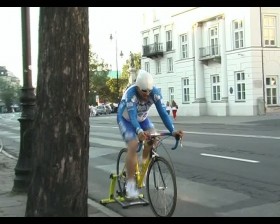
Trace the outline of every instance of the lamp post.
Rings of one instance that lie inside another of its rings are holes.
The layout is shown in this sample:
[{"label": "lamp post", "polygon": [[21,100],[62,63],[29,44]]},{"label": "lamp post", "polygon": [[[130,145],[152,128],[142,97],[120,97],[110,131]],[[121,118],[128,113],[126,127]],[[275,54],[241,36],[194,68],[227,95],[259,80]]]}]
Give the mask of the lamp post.
[{"label": "lamp post", "polygon": [[21,102],[22,110],[21,117],[18,119],[20,123],[20,146],[19,157],[15,169],[15,174],[14,185],[12,190],[15,192],[27,192],[30,181],[31,175],[31,160],[33,135],[32,126],[34,118],[35,106],[35,96],[34,89],[32,86],[31,59],[30,29],[30,7],[21,7],[22,25],[22,43],[23,65],[23,87],[21,90],[20,104]]},{"label": "lamp post", "polygon": [[[115,37],[116,49],[116,68],[117,72],[116,70],[117,74],[117,97],[116,99],[118,104],[119,100],[119,85],[118,70],[118,51],[117,40],[117,36]],[[110,39],[113,40],[113,36],[114,35],[110,34]],[[123,54],[121,50],[120,55],[122,58],[123,56]]]}]

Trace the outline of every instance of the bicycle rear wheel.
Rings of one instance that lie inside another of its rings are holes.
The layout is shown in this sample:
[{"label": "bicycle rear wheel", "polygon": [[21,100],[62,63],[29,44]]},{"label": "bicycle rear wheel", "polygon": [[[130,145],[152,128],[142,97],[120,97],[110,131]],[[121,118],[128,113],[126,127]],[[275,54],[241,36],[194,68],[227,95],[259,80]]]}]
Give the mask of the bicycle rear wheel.
[{"label": "bicycle rear wheel", "polygon": [[176,179],[175,174],[171,166],[166,159],[160,157],[156,157],[151,163],[148,169],[146,183],[148,197],[152,210],[156,216],[163,217],[168,217],[172,216],[176,206],[177,198],[177,190]]},{"label": "bicycle rear wheel", "polygon": [[118,196],[124,197],[126,194],[126,189],[125,189],[127,178],[126,163],[125,163],[127,155],[127,148],[124,148],[119,152],[117,160],[117,165],[116,169],[118,177],[117,179],[119,190],[117,193],[120,195]]}]

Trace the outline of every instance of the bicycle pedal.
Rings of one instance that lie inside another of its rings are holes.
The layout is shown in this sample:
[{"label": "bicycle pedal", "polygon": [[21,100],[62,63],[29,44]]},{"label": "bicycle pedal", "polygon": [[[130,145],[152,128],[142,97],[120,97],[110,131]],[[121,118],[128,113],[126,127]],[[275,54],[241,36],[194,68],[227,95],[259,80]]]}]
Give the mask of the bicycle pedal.
[{"label": "bicycle pedal", "polygon": [[126,195],[126,193],[124,192],[116,191],[116,194],[121,197],[125,197]]}]

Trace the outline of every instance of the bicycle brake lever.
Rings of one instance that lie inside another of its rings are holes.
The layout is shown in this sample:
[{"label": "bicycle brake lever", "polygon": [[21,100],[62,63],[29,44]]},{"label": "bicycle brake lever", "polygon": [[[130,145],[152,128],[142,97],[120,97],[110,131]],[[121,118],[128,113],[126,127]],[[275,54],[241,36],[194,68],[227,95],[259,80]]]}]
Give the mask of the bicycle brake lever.
[{"label": "bicycle brake lever", "polygon": [[175,150],[177,147],[179,142],[179,138],[178,141],[176,138],[176,142],[174,146],[175,147],[170,148],[173,150]]},{"label": "bicycle brake lever", "polygon": [[175,146],[170,149],[175,150],[178,146],[179,140],[180,142],[180,147],[183,148],[182,142],[182,138],[178,138],[180,139],[176,140]]}]

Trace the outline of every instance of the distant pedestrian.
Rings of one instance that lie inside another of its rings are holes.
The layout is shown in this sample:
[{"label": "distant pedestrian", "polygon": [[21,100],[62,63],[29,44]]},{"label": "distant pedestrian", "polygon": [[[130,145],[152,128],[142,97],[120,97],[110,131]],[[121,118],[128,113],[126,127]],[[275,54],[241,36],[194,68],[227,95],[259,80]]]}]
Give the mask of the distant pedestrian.
[{"label": "distant pedestrian", "polygon": [[94,106],[92,105],[89,106],[90,112],[90,117],[96,116],[96,112]]},{"label": "distant pedestrian", "polygon": [[167,101],[166,106],[166,110],[168,114],[169,115],[170,115],[171,107],[169,101]]},{"label": "distant pedestrian", "polygon": [[172,100],[172,105],[171,103],[172,111],[172,112],[174,120],[176,120],[177,113],[178,107],[177,102],[176,104],[175,100]]}]

